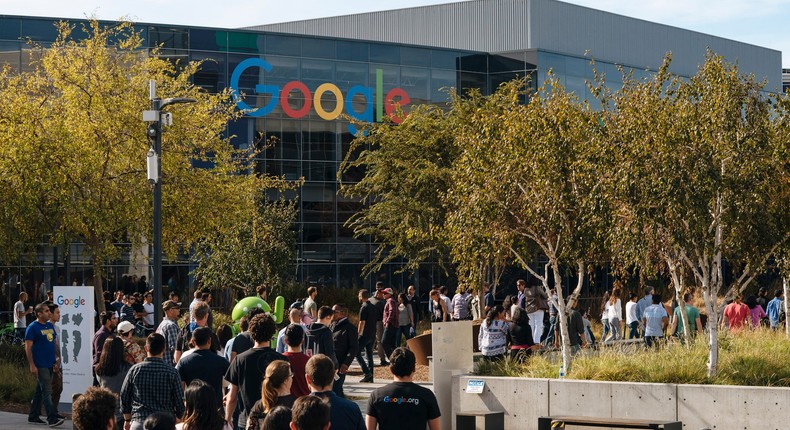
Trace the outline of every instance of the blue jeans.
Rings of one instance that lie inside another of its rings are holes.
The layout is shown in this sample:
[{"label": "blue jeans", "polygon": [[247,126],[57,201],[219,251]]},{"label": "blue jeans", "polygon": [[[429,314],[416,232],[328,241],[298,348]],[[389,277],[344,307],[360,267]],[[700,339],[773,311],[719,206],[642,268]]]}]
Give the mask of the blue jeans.
[{"label": "blue jeans", "polygon": [[[363,337],[359,339],[359,346],[356,358],[362,369],[364,375],[372,375],[374,367],[373,356],[373,348],[374,338],[365,338]],[[367,356],[367,365],[363,358],[362,354],[363,348]]]},{"label": "blue jeans", "polygon": [[37,386],[32,400],[29,415],[29,419],[39,418],[42,402],[45,408],[47,415],[47,421],[51,423],[59,418],[57,408],[52,401],[52,386],[53,368],[38,368],[38,373]]},{"label": "blue jeans", "polygon": [[632,339],[640,337],[639,336],[638,328],[639,326],[639,322],[637,321],[633,321],[633,322],[629,324],[629,335],[628,339]]},{"label": "blue jeans", "polygon": [[556,324],[557,320],[556,315],[552,315],[549,319],[549,326],[548,333],[545,339],[544,344],[545,347],[552,347],[554,344]]},{"label": "blue jeans", "polygon": [[400,347],[403,336],[407,340],[411,339],[414,336],[411,336],[411,325],[399,326],[396,335],[395,347]]}]

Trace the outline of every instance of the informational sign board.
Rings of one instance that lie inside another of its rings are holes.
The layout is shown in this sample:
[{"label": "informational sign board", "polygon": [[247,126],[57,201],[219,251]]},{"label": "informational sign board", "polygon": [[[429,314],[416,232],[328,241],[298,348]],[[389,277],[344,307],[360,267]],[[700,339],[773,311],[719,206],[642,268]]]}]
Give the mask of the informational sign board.
[{"label": "informational sign board", "polygon": [[54,302],[59,306],[61,317],[59,324],[60,332],[59,344],[63,374],[63,392],[61,398],[62,403],[71,403],[73,394],[83,393],[93,383],[92,368],[92,344],[94,320],[94,286],[54,286],[53,291]]},{"label": "informational sign board", "polygon": [[485,384],[485,380],[468,380],[467,385],[466,394],[482,394]]}]

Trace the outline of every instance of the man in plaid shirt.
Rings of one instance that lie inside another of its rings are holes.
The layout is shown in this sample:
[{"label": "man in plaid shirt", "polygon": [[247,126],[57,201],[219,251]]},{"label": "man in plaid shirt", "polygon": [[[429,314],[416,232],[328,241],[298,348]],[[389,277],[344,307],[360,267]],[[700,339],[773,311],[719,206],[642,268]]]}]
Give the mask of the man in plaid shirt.
[{"label": "man in plaid shirt", "polygon": [[176,349],[176,344],[179,332],[179,328],[177,323],[180,313],[180,303],[169,300],[163,303],[164,318],[158,327],[156,333],[161,334],[165,339],[166,344],[163,359],[164,363],[171,366],[175,366],[174,359],[174,353]]},{"label": "man in plaid shirt", "polygon": [[129,370],[121,390],[121,407],[125,421],[123,430],[144,430],[143,423],[148,416],[155,412],[165,412],[170,413],[177,417],[182,417],[185,410],[181,378],[175,368],[164,363],[162,359],[165,348],[165,338],[156,332],[147,337],[146,344],[147,358],[141,363],[136,364]]}]

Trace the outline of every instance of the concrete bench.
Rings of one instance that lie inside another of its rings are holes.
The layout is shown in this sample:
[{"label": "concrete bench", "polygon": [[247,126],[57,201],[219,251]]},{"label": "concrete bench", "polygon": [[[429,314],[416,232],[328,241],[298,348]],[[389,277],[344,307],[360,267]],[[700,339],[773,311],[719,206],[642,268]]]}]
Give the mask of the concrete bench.
[{"label": "concrete bench", "polygon": [[540,417],[538,423],[538,430],[565,429],[565,426],[574,425],[592,427],[619,428],[624,429],[682,430],[682,423],[677,421],[651,420],[624,419],[612,418],[597,418],[570,416],[555,416],[551,417]]},{"label": "concrete bench", "polygon": [[476,410],[472,411],[456,412],[456,430],[499,430],[504,429],[504,411],[499,411]]}]

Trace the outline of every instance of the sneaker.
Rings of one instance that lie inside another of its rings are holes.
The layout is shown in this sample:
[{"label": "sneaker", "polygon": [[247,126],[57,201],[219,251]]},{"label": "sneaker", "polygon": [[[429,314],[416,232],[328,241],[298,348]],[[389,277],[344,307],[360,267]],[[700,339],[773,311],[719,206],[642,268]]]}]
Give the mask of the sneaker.
[{"label": "sneaker", "polygon": [[360,383],[372,383],[373,381],[373,375],[371,374],[367,374],[369,375],[365,375],[360,381]]},{"label": "sneaker", "polygon": [[61,417],[59,417],[54,420],[49,422],[48,425],[50,427],[57,427],[63,424],[65,420]]},{"label": "sneaker", "polygon": [[381,361],[380,364],[380,366],[389,366],[390,363],[387,361]]},{"label": "sneaker", "polygon": [[43,425],[47,424],[46,422],[40,419],[40,417],[36,417],[34,418],[28,418],[28,423],[31,424]]}]

